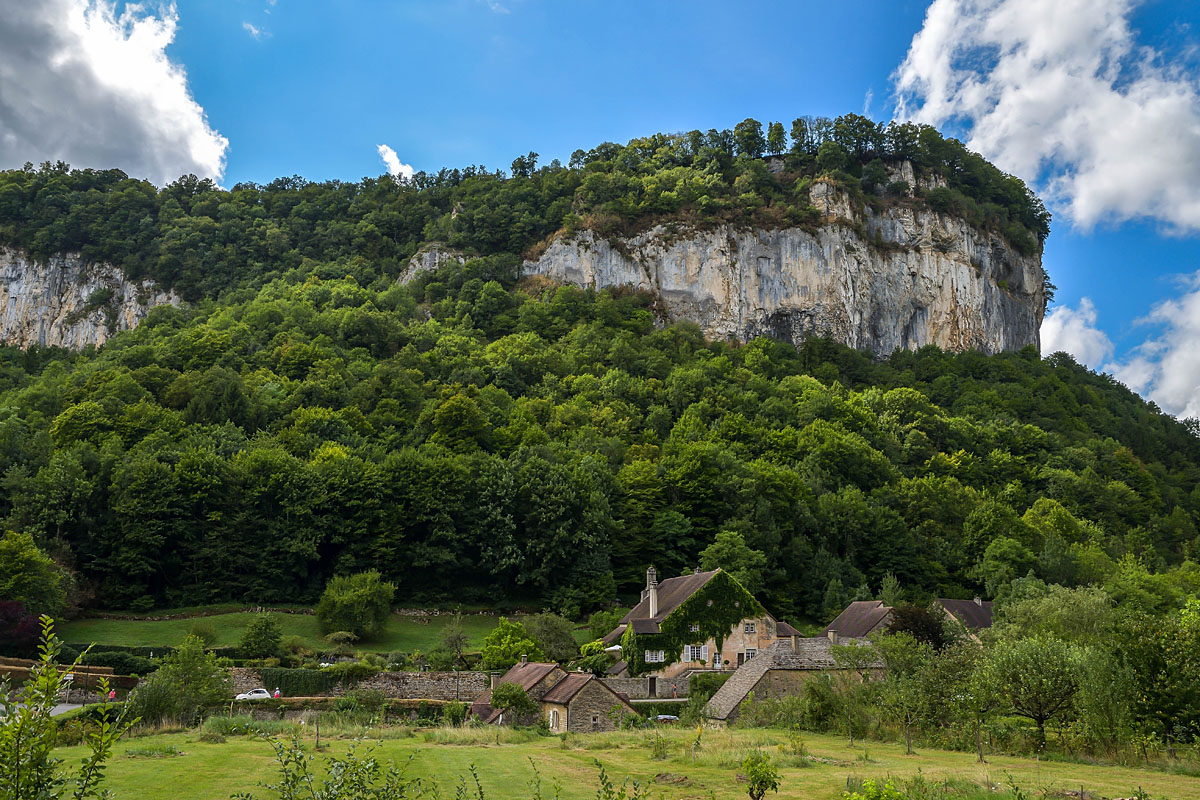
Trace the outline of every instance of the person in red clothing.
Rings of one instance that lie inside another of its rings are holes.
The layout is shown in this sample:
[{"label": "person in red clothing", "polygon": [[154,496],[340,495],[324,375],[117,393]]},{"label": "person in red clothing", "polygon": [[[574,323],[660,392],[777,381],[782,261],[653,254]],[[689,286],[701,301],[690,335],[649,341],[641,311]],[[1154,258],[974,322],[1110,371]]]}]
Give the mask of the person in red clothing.
[{"label": "person in red clothing", "polygon": [[274,692],[273,697],[278,700],[281,696],[280,689],[277,687]]},{"label": "person in red clothing", "polygon": [[116,700],[116,694],[115,689],[110,689],[108,696],[108,700],[111,702]]}]

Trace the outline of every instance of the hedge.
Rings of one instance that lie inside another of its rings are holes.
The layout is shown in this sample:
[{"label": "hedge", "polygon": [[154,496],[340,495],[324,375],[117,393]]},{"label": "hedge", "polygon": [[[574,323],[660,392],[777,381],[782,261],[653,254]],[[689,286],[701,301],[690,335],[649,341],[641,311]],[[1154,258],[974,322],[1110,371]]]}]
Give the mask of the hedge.
[{"label": "hedge", "polygon": [[287,668],[262,668],[260,672],[263,687],[272,692],[276,686],[285,697],[312,697],[323,693],[336,683],[336,677],[320,670]]}]

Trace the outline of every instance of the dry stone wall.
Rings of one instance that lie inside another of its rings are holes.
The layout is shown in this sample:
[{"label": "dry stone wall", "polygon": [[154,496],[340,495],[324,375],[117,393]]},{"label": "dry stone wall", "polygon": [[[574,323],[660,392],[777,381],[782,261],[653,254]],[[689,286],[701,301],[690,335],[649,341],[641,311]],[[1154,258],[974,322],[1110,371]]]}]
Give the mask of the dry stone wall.
[{"label": "dry stone wall", "polygon": [[[349,686],[337,684],[318,696],[342,696],[355,689],[367,689],[379,691],[386,697],[392,699],[434,700],[470,702],[490,687],[490,676],[488,672],[383,672]],[[236,667],[231,669],[234,693],[240,693],[261,687],[272,691],[274,687],[263,687],[262,680],[257,670]]]}]

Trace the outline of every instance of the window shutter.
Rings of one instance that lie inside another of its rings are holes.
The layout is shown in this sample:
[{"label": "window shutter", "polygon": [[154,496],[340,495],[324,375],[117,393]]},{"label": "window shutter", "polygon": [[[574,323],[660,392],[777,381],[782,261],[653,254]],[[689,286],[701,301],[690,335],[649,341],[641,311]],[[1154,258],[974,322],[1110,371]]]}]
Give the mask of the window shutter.
[{"label": "window shutter", "polygon": [[707,662],[709,659],[709,648],[706,644],[701,647],[701,661]]}]

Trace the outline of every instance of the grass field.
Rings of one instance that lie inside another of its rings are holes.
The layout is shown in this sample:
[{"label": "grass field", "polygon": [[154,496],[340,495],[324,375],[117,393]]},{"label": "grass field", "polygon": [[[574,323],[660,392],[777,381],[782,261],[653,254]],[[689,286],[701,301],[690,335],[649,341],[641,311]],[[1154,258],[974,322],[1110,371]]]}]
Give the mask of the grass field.
[{"label": "grass field", "polygon": [[[216,634],[212,646],[236,646],[244,630],[255,614],[242,612],[173,620],[154,621],[127,619],[83,619],[58,625],[56,632],[63,641],[69,642],[135,646],[175,646],[181,643],[193,625],[204,625]],[[377,640],[360,642],[356,646],[364,650],[379,651],[427,652],[441,644],[444,628],[451,618],[450,614],[416,618],[394,614],[389,618],[385,634]],[[284,637],[298,636],[309,646],[316,649],[326,648],[316,616],[280,613],[273,615],[282,628]],[[470,640],[470,649],[478,649],[484,637],[496,625],[496,617],[472,614],[463,616],[463,627]]]},{"label": "grass field", "polygon": [[[984,785],[1006,787],[1013,781],[1029,797],[1055,797],[1081,788],[1100,797],[1127,797],[1140,787],[1154,800],[1194,800],[1200,796],[1200,778],[1147,769],[1035,761],[1031,759],[993,756],[988,764],[976,764],[974,754],[927,750],[906,757],[902,746],[872,742],[849,748],[841,737],[804,735],[807,758],[795,755],[795,741],[787,732],[706,730],[694,757],[690,748],[697,731],[684,729],[580,735],[544,738],[528,732],[494,729],[439,729],[411,734],[407,729],[383,729],[383,739],[376,755],[400,763],[413,756],[408,775],[437,782],[443,797],[454,797],[459,778],[474,764],[488,800],[514,800],[532,797],[528,787],[536,766],[542,777],[544,798],[553,798],[552,784],[559,783],[563,800],[579,800],[596,797],[598,758],[618,785],[627,777],[649,784],[651,798],[745,798],[745,784],[737,781],[737,765],[752,748],[764,748],[781,767],[782,782],[777,797],[786,799],[829,800],[840,798],[849,781],[894,776],[899,778],[958,779],[979,787],[962,798],[1009,798],[1009,791],[989,792]],[[201,743],[194,732],[133,738],[120,743],[109,766],[107,786],[117,799],[166,800],[211,800],[254,789],[258,782],[274,780],[276,767],[269,744],[260,740],[232,736],[223,743]],[[84,754],[80,747],[61,748],[55,753],[73,764]],[[651,741],[660,734],[666,746],[665,759],[652,759]],[[343,753],[349,741],[335,740],[328,752]],[[256,795],[267,799],[274,796],[260,789]]]}]

